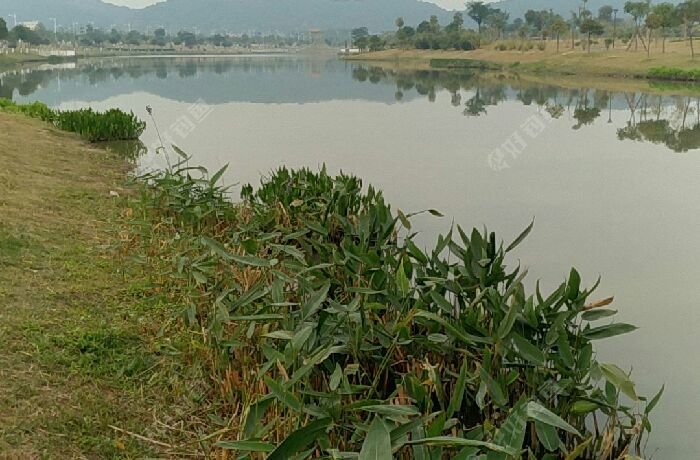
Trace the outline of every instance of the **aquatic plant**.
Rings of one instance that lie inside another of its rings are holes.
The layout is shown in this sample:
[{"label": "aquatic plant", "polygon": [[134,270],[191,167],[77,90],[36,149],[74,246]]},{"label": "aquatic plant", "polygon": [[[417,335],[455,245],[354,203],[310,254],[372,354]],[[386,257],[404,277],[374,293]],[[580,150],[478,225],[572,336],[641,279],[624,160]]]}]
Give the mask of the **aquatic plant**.
[{"label": "aquatic plant", "polygon": [[98,112],[89,108],[72,111],[62,111],[52,109],[40,102],[36,102],[28,104],[17,104],[9,100],[0,98],[0,109],[10,112],[23,114],[30,117],[39,119],[53,124],[58,128],[66,131],[78,133],[81,137],[91,142],[126,140],[138,140],[147,125],[131,112],[127,113],[117,109],[111,109],[105,112]]},{"label": "aquatic plant", "polygon": [[240,458],[290,459],[311,457],[377,459],[401,458],[574,459],[618,458],[641,449],[651,427],[649,415],[661,397],[661,391],[650,400],[638,395],[627,371],[613,364],[597,361],[593,342],[633,331],[633,326],[613,321],[612,299],[590,301],[596,286],[585,288],[575,268],[553,292],[528,292],[525,285],[526,269],[507,267],[506,256],[525,240],[533,225],[507,246],[486,229],[467,232],[457,226],[425,252],[415,244],[410,215],[391,210],[381,193],[354,176],[281,168],[263,179],[259,187],[244,186],[241,203],[230,202],[227,189],[218,185],[225,168],[210,177],[205,169],[187,167],[185,161],[166,171],[142,176],[146,186],[138,203],[138,233],[129,239],[131,246],[140,237],[147,269],[160,292],[166,292],[201,340],[194,347],[201,352],[212,379],[208,396],[215,433],[205,437],[205,448],[238,452]]}]

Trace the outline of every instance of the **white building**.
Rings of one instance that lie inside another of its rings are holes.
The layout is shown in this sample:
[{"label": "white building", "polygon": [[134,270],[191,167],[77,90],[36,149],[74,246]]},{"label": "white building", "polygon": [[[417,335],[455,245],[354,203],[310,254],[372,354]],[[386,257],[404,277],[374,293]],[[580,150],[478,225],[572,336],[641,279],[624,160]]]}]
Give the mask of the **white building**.
[{"label": "white building", "polygon": [[18,23],[18,25],[23,26],[33,31],[35,31],[39,28],[40,22],[38,21],[28,21],[24,22]]}]

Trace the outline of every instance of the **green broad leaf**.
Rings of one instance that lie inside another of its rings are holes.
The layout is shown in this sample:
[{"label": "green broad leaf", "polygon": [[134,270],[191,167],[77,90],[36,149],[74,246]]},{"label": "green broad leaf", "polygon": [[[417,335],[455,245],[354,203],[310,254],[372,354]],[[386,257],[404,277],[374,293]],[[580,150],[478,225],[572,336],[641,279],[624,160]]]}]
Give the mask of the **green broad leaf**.
[{"label": "green broad leaf", "polygon": [[534,218],[531,223],[513,242],[507,247],[505,252],[507,253],[512,251],[524,241],[533,229],[535,222]]},{"label": "green broad leaf", "polygon": [[282,403],[294,412],[299,413],[302,411],[302,405],[298,398],[290,392],[285,389],[280,383],[266,376],[264,380],[273,395]]},{"label": "green broad leaf", "polygon": [[488,453],[487,460],[514,460],[520,457],[520,450],[522,449],[525,438],[527,425],[527,406],[525,400],[520,400],[513,408],[503,424],[499,429],[492,441],[493,443],[506,449],[511,453],[508,454],[497,451],[492,451]]},{"label": "green broad leaf", "polygon": [[571,301],[575,300],[578,296],[580,291],[581,279],[580,275],[576,269],[572,267],[567,285],[567,298]]},{"label": "green broad leaf", "polygon": [[228,168],[230,164],[227,164],[224,166],[211,177],[209,181],[211,186],[213,186],[217,184],[224,174]]},{"label": "green broad leaf", "polygon": [[406,243],[406,247],[410,255],[419,262],[423,264],[427,264],[429,260],[425,254],[417,247],[413,241],[407,239]]},{"label": "green broad leaf", "polygon": [[375,417],[362,446],[358,460],[393,460],[390,433],[385,424],[380,417]]},{"label": "green broad leaf", "polygon": [[665,384],[660,390],[652,399],[647,405],[645,409],[645,415],[647,415],[651,413],[654,409],[660,400],[665,390]]},{"label": "green broad leaf", "polygon": [[497,453],[501,453],[511,457],[515,457],[519,451],[493,443],[463,438],[444,436],[438,436],[411,441],[407,444],[414,445],[422,445],[438,447],[475,447],[484,448]]},{"label": "green broad leaf", "polygon": [[313,331],[314,326],[311,324],[305,324],[295,333],[291,339],[291,344],[293,349],[297,352],[301,350],[311,335]]},{"label": "green broad leaf", "polygon": [[499,326],[497,333],[499,338],[502,340],[510,333],[515,323],[519,309],[519,306],[517,302],[513,302],[509,309],[507,314]]},{"label": "green broad leaf", "polygon": [[318,419],[310,423],[306,426],[292,433],[267,457],[267,460],[287,460],[317,441],[333,423],[332,419],[327,418]]},{"label": "green broad leaf", "polygon": [[400,264],[396,273],[396,280],[397,286],[401,295],[405,297],[409,295],[410,289],[410,282],[405,272],[403,259]]},{"label": "green broad leaf", "polygon": [[444,296],[439,294],[435,291],[431,291],[430,294],[431,299],[435,302],[440,309],[446,313],[451,314],[455,311],[454,307]]},{"label": "green broad leaf", "polygon": [[536,346],[518,334],[513,332],[511,335],[513,342],[521,357],[534,364],[539,366],[543,366],[545,362],[545,357],[543,352]]},{"label": "green broad leaf", "polygon": [[323,303],[327,298],[329,291],[330,287],[330,283],[326,283],[321,289],[312,293],[308,300],[303,304],[302,309],[302,314],[303,320],[305,320],[320,310]]},{"label": "green broad leaf", "polygon": [[205,236],[201,236],[200,239],[205,246],[211,250],[211,252],[226,260],[232,260],[231,255],[226,249],[223,244],[217,241]]},{"label": "green broad leaf", "polygon": [[486,386],[488,393],[496,404],[500,407],[503,407],[507,405],[508,401],[504,394],[500,384],[491,377],[486,370],[482,367],[480,370],[480,376],[482,381]]},{"label": "green broad leaf", "polygon": [[411,224],[409,220],[406,216],[401,210],[397,210],[397,214],[398,218],[401,223],[406,229],[410,231],[411,229]]},{"label": "green broad leaf", "polygon": [[232,316],[230,317],[231,321],[249,322],[256,321],[271,321],[280,320],[284,319],[284,316],[280,314],[261,314],[257,315],[248,315]]},{"label": "green broad leaf", "polygon": [[253,256],[243,255],[229,254],[229,259],[239,264],[246,266],[258,267],[260,268],[271,267],[277,265],[278,261],[277,259],[272,259],[268,260]]},{"label": "green broad leaf", "polygon": [[487,344],[492,344],[491,340],[487,338],[474,336],[463,331],[443,318],[431,312],[423,310],[418,310],[415,314],[415,318],[424,318],[439,324],[454,338],[458,339],[468,344],[478,343]]},{"label": "green broad leaf", "polygon": [[388,405],[370,405],[361,407],[358,409],[389,418],[408,418],[420,415],[420,411],[414,406],[395,405],[386,404]]},{"label": "green broad leaf", "polygon": [[294,336],[293,332],[287,331],[283,331],[279,330],[281,331],[276,331],[269,333],[263,335],[263,337],[275,339],[286,340],[292,340]]},{"label": "green broad leaf", "polygon": [[599,366],[607,381],[624,394],[634,401],[640,400],[636,393],[634,384],[623,370],[614,364],[606,364],[600,363]]},{"label": "green broad leaf", "polygon": [[592,310],[584,312],[581,316],[583,320],[591,322],[610,317],[615,315],[619,312],[617,310],[607,309],[600,309],[598,310]]},{"label": "green broad leaf", "polygon": [[428,212],[432,215],[436,217],[444,217],[444,215],[440,212],[437,210],[433,209],[429,209]]},{"label": "green broad leaf", "polygon": [[561,331],[557,338],[557,345],[559,357],[566,367],[570,368],[570,369],[574,367],[574,359],[568,337],[568,335],[565,331]]},{"label": "green broad leaf", "polygon": [[540,442],[549,452],[553,452],[559,449],[561,441],[557,432],[556,428],[551,425],[546,424],[539,421],[535,421],[535,427],[538,438]]},{"label": "green broad leaf", "polygon": [[629,324],[621,323],[612,324],[589,329],[583,332],[584,337],[589,340],[597,340],[609,338],[629,333],[638,329],[637,327]]},{"label": "green broad leaf", "polygon": [[266,396],[249,407],[245,419],[243,430],[243,435],[246,437],[250,437],[257,436],[256,432],[260,426],[260,422],[264,416],[268,408],[273,403],[273,398],[269,396]]},{"label": "green broad leaf", "polygon": [[443,334],[436,333],[432,333],[427,336],[428,341],[435,343],[441,344],[446,343],[449,339],[449,337]]},{"label": "green broad leaf", "polygon": [[405,445],[408,440],[406,436],[410,433],[414,432],[418,429],[426,425],[436,417],[439,413],[435,413],[430,415],[418,418],[399,426],[391,431],[390,436],[391,436],[392,448],[395,450]]},{"label": "green broad leaf", "polygon": [[342,380],[343,374],[342,368],[336,362],[336,366],[334,371],[330,378],[329,385],[331,391],[336,391],[338,388]]},{"label": "green broad leaf", "polygon": [[560,417],[538,403],[534,401],[532,401],[527,404],[527,415],[529,419],[543,423],[547,425],[555,427],[576,435],[581,436],[580,432]]},{"label": "green broad leaf", "polygon": [[228,450],[232,450],[246,452],[271,452],[275,450],[275,446],[269,443],[258,441],[220,441],[216,443],[217,447]]},{"label": "green broad leaf", "polygon": [[591,401],[585,400],[579,400],[574,402],[571,408],[571,413],[578,415],[582,415],[596,411],[600,406],[596,403]]},{"label": "green broad leaf", "polygon": [[455,385],[447,411],[447,418],[452,418],[453,415],[461,409],[465,393],[468,374],[468,362],[465,358],[460,369],[460,373]]}]

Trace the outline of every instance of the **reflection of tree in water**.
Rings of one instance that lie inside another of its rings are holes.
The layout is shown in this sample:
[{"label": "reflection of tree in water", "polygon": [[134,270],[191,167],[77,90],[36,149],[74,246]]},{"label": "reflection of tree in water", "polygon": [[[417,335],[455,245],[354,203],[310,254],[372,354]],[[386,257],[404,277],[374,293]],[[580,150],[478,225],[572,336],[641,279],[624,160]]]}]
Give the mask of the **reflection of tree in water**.
[{"label": "reflection of tree in water", "polygon": [[[675,152],[681,153],[700,148],[700,98],[693,99],[689,97],[675,98],[675,104],[670,106],[672,111],[667,118],[662,118],[664,111],[660,95],[656,97],[656,103],[649,108],[649,99],[646,95],[640,96],[632,95],[627,98],[630,109],[630,118],[625,127],[617,131],[618,139],[646,142],[665,146]],[[649,113],[653,115],[652,119],[646,118]],[[695,114],[695,119],[691,120]]]},{"label": "reflection of tree in water", "polygon": [[590,92],[587,90],[581,90],[574,112],[573,118],[578,122],[573,127],[574,130],[579,130],[582,126],[591,125],[601,115],[601,109],[595,105],[596,98],[594,97],[594,101],[591,105],[590,96]]},{"label": "reflection of tree in water", "polygon": [[[481,116],[487,114],[489,106],[495,106],[509,99],[518,101],[525,105],[539,105],[553,119],[560,119],[568,113],[569,119],[576,120],[571,129],[577,130],[593,124],[606,110],[608,123],[613,123],[613,105],[617,106],[617,112],[621,102],[629,108],[630,118],[626,126],[618,130],[618,139],[623,140],[634,140],[663,145],[674,151],[686,151],[700,147],[700,98],[692,101],[688,98],[657,96],[641,93],[614,93],[610,91],[581,88],[566,89],[551,85],[534,84],[519,80],[507,80],[503,77],[495,78],[472,72],[440,71],[401,71],[359,66],[353,68],[353,78],[359,81],[381,81],[396,84],[395,100],[404,100],[407,93],[413,91],[433,101],[442,89],[450,94],[450,104],[455,107],[462,107],[464,116]],[[694,114],[696,119],[694,125],[689,125]]]}]

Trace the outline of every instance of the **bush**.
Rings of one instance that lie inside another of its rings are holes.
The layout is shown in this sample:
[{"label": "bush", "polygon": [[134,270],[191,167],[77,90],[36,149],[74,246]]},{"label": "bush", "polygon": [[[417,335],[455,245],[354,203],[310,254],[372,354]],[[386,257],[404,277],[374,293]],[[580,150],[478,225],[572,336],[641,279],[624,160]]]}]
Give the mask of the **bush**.
[{"label": "bush", "polygon": [[[505,257],[527,237],[532,225],[507,247],[488,231],[465,232],[459,227],[438,239],[430,251],[423,251],[411,240],[411,215],[392,211],[380,192],[352,176],[281,168],[263,180],[259,187],[243,186],[241,203],[228,203],[225,189],[216,185],[225,168],[211,177],[191,178],[192,168],[181,168],[143,177],[148,185],[140,204],[152,224],[142,235],[148,270],[160,292],[168,292],[200,339],[195,349],[207,351],[200,361],[210,367],[212,411],[210,418],[231,426],[232,440],[220,440],[211,450],[273,451],[269,458],[293,458],[302,452],[349,459],[380,444],[400,458],[448,458],[497,452],[516,458],[524,448],[532,458],[546,458],[548,452],[579,452],[579,458],[618,457],[642,441],[649,427],[648,416],[662,394],[642,405],[626,372],[612,364],[597,362],[592,341],[632,331],[634,327],[621,323],[591,324],[597,319],[611,317],[616,312],[606,308],[613,300],[589,302],[594,288],[583,288],[580,275],[572,269],[566,281],[550,294],[526,292],[524,270],[507,268]],[[596,413],[606,420],[602,426],[586,424]]]},{"label": "bush", "polygon": [[700,81],[700,69],[685,69],[666,67],[657,67],[649,70],[648,74],[648,78],[662,80],[691,81]]},{"label": "bush", "polygon": [[83,138],[91,142],[125,140],[137,140],[143,132],[146,125],[132,113],[126,113],[117,109],[112,109],[103,113],[94,111],[90,109],[83,109],[75,111],[60,111],[52,109],[40,102],[36,102],[28,104],[17,104],[9,100],[0,98],[0,109],[10,112],[19,113],[54,124],[58,129],[77,133]]},{"label": "bush", "polygon": [[543,51],[547,50],[546,49],[546,42],[540,41],[537,45],[538,50]]}]

